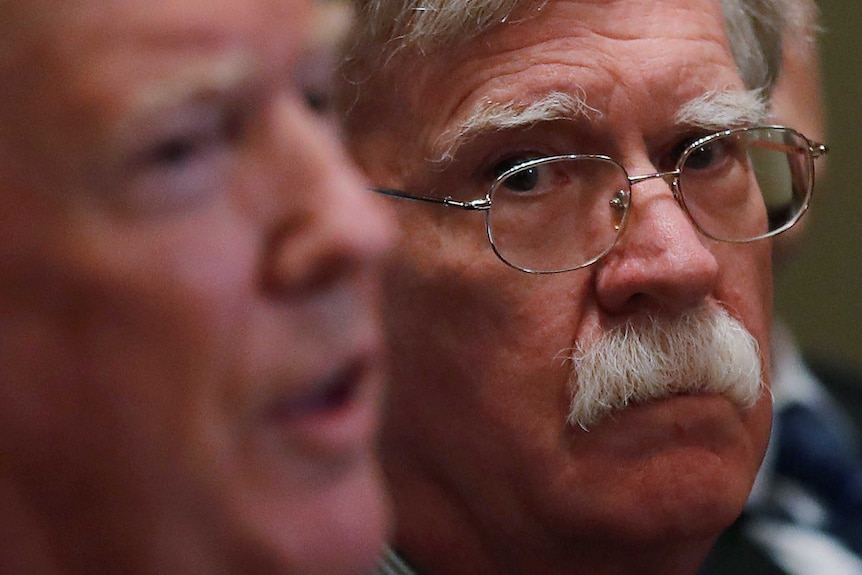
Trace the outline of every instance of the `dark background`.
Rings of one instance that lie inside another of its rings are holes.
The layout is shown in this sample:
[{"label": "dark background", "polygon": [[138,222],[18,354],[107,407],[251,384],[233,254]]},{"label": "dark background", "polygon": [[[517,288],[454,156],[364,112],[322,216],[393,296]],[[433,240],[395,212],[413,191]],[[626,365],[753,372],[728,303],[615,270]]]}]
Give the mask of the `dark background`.
[{"label": "dark background", "polygon": [[804,349],[811,354],[862,371],[862,2],[858,0],[819,0],[822,16],[821,57],[828,121],[827,143],[830,147],[827,178],[818,183],[810,212],[806,238],[797,257],[776,276],[776,313],[788,323]]}]

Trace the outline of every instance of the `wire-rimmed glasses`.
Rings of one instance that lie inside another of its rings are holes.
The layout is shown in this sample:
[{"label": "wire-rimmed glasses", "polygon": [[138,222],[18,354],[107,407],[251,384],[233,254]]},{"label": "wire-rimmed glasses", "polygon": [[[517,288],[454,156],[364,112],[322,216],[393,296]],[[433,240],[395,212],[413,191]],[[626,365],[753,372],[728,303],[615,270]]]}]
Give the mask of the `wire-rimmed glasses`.
[{"label": "wire-rimmed glasses", "polygon": [[762,126],[721,131],[695,140],[681,152],[675,170],[631,177],[620,163],[605,155],[561,155],[534,159],[517,164],[497,177],[485,197],[467,201],[417,195],[385,188],[374,188],[380,194],[485,212],[487,237],[496,255],[509,266],[528,273],[544,274],[571,271],[593,264],[609,252],[623,232],[632,198],[632,185],[659,177],[669,182],[673,195],[696,228],[705,236],[723,242],[744,243],[771,237],[791,228],[807,210],[814,185],[814,159],[827,152],[827,146],[813,142],[793,129],[779,126]]}]

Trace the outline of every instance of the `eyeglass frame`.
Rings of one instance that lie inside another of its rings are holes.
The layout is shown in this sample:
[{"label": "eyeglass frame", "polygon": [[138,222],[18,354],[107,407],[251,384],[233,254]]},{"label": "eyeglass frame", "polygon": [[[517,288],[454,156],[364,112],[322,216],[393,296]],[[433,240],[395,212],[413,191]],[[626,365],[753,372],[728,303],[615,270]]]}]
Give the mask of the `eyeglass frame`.
[{"label": "eyeglass frame", "polygon": [[[814,189],[814,160],[826,154],[830,150],[826,144],[813,141],[795,129],[780,125],[759,125],[722,130],[708,134],[688,144],[677,161],[674,170],[631,176],[623,165],[612,157],[601,154],[565,154],[535,158],[521,162],[507,169],[495,178],[484,197],[466,201],[455,200],[452,196],[439,197],[411,194],[405,191],[384,187],[371,187],[371,191],[387,196],[416,201],[439,204],[471,211],[486,211],[485,223],[486,235],[497,258],[510,267],[529,274],[543,275],[569,272],[585,268],[596,263],[611,251],[624,231],[625,217],[631,204],[632,185],[649,180],[661,178],[668,182],[674,199],[698,232],[708,238],[726,243],[748,243],[773,237],[788,230],[798,222],[808,209]],[[628,181],[628,190],[620,190],[610,201],[613,206],[625,210],[614,241],[601,253],[582,264],[561,270],[545,271],[529,269],[509,262],[499,251],[494,241],[490,225],[490,210],[493,205],[492,194],[501,183],[512,175],[535,166],[566,160],[597,160],[609,162],[618,166]],[[801,138],[807,145],[806,153],[810,164],[805,202],[792,219],[780,227],[755,237],[741,240],[730,240],[716,237],[703,229],[691,214],[679,189],[680,177],[683,165],[694,151],[710,142],[734,135],[766,129],[787,131]]]}]

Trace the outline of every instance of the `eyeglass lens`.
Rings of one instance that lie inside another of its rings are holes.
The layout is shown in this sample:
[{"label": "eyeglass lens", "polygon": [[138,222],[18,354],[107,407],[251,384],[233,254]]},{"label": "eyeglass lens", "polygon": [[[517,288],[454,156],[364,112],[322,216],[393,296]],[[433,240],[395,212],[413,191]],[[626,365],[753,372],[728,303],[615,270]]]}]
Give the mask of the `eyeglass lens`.
[{"label": "eyeglass lens", "polygon": [[[624,227],[630,192],[629,178],[623,167],[605,156],[552,157],[529,163],[496,182],[491,191],[492,208],[486,212],[489,239],[496,253],[510,265],[526,271],[543,272],[565,271],[588,265],[609,252]],[[792,130],[781,128],[758,128],[724,133],[704,140],[686,150],[681,157],[678,185],[679,198],[695,225],[707,236],[724,241],[749,241],[773,235],[792,226],[805,210],[813,183],[812,158],[807,140]]]},{"label": "eyeglass lens", "polygon": [[770,236],[790,227],[805,211],[812,185],[812,160],[806,139],[792,130],[776,128],[759,128],[750,130],[734,132],[687,151],[683,158],[679,184],[681,197],[692,219],[705,235],[719,240],[741,242]]},{"label": "eyeglass lens", "polygon": [[609,200],[616,191],[630,189],[626,172],[612,160],[597,158],[583,158],[543,162],[515,172],[497,184],[492,193],[492,208],[486,214],[491,242],[500,257],[513,266],[532,271],[560,271],[583,265],[600,257],[614,244],[626,212],[624,208],[614,207]]}]

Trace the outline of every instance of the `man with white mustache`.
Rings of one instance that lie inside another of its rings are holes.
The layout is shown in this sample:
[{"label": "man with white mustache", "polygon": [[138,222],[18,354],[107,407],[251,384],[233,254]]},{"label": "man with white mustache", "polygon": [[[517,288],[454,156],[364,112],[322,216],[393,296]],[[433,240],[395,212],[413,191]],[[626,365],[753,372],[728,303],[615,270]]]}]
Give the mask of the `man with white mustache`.
[{"label": "man with white mustache", "polygon": [[349,150],[393,211],[401,233],[383,278],[392,378],[380,449],[395,509],[396,531],[379,573],[462,574],[688,575],[695,573],[717,537],[741,512],[766,449],[771,417],[768,367],[772,293],[771,238],[796,224],[808,206],[815,158],[826,149],[794,130],[766,125],[787,11],[785,0],[356,0],[359,22],[342,70],[345,129]]},{"label": "man with white mustache", "polygon": [[572,355],[573,368],[570,381],[573,397],[568,418],[569,423],[580,426],[585,431],[615,411],[639,404],[685,394],[723,395],[743,410],[753,408],[762,393],[761,367],[756,340],[747,332],[742,324],[721,308],[713,310],[702,308],[671,321],[651,317],[637,325],[630,323],[616,326],[598,339],[584,344],[579,342]]}]

